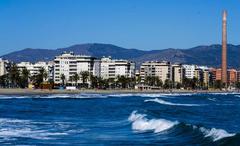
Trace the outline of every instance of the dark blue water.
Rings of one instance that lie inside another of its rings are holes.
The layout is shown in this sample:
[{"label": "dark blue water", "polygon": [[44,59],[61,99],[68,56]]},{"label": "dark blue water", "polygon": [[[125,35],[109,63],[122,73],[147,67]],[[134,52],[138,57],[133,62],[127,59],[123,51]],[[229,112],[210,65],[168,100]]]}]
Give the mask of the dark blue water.
[{"label": "dark blue water", "polygon": [[68,95],[33,95],[29,96],[5,95],[0,95],[0,145],[240,145],[240,95],[236,94],[222,94],[217,94],[122,94],[90,94]]}]

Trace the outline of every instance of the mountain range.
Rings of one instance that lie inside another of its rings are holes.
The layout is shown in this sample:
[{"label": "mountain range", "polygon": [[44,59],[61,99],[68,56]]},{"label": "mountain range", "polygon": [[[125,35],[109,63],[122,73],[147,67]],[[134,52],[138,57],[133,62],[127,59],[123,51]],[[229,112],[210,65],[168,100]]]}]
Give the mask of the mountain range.
[{"label": "mountain range", "polygon": [[[136,49],[129,49],[121,47],[116,46],[111,44],[90,43],[88,44],[82,44],[74,45],[69,47],[57,49],[35,49],[29,48],[14,52],[6,54],[0,57],[17,63],[24,61],[34,62],[41,61],[48,61],[53,60],[55,56],[59,55],[66,50],[67,52],[72,51],[76,54],[85,55],[89,55],[97,57],[110,56],[115,59],[127,59],[136,62],[138,67],[142,62],[147,61],[164,61],[162,60],[180,63],[189,64],[204,65],[214,67],[219,67],[221,63],[221,45],[218,44],[212,45],[199,46],[187,49],[175,49],[171,48],[159,50],[155,50],[147,51]],[[240,64],[240,45],[236,45],[228,44],[228,66],[230,67],[239,68]]]}]

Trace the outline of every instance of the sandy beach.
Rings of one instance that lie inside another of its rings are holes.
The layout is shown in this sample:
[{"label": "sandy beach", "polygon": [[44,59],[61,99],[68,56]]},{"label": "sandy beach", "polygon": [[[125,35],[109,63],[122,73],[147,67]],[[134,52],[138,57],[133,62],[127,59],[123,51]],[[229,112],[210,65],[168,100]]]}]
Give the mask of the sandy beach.
[{"label": "sandy beach", "polygon": [[103,94],[109,94],[116,93],[114,94],[121,93],[208,93],[221,92],[225,92],[227,91],[213,90],[141,90],[104,90],[90,89],[72,90],[63,90],[55,89],[51,90],[45,89],[18,89],[20,88],[15,89],[11,89],[7,88],[7,89],[0,88],[0,95],[17,95],[21,94],[22,95],[41,94],[78,94],[82,93]]}]

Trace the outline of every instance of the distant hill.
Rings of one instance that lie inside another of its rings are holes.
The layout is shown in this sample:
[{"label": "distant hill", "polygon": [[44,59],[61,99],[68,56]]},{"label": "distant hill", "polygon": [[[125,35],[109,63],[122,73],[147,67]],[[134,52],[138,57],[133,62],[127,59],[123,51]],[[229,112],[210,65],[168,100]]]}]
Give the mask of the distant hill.
[{"label": "distant hill", "polygon": [[[66,48],[56,49],[30,49],[30,48],[17,51],[1,56],[2,58],[7,59],[14,62],[29,61],[29,62],[46,61],[53,60],[56,55],[60,55],[64,51],[73,51],[75,54],[90,55],[98,57],[107,56],[112,56],[112,58],[121,59],[128,59],[134,61],[136,61],[138,66],[145,61],[159,61],[164,60],[168,61],[175,62],[190,64],[204,65],[216,67],[219,67],[221,63],[221,45],[199,46],[193,48],[187,49],[171,49],[173,48],[168,49],[158,50],[146,51],[135,49],[128,49],[109,44],[103,44],[94,43],[90,44],[84,44],[74,45]],[[228,44],[228,63],[229,67],[233,67],[238,68],[240,65],[240,45],[234,45]]]}]

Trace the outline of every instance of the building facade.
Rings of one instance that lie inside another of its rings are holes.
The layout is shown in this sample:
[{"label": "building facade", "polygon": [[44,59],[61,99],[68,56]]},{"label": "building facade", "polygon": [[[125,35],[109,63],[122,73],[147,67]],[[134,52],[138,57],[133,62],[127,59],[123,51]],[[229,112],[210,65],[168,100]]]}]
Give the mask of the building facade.
[{"label": "building facade", "polygon": [[130,78],[136,77],[135,76],[135,63],[127,60],[123,60],[111,59],[111,57],[104,57],[101,59],[100,66],[100,76],[104,79],[115,79],[119,76],[124,76]]},{"label": "building facade", "polygon": [[7,67],[6,69],[8,61],[6,60],[2,60],[4,59],[0,58],[0,76],[1,76],[7,73]]},{"label": "building facade", "polygon": [[142,63],[142,64],[140,68],[140,72],[141,82],[143,83],[145,81],[145,77],[148,76],[152,76],[159,77],[159,78],[164,84],[167,79],[170,80],[172,80],[172,70],[171,63],[169,62],[146,62]]},{"label": "building facade", "polygon": [[210,71],[212,81],[221,81],[222,79],[222,71],[219,67],[219,69],[212,68],[208,71]]},{"label": "building facade", "polygon": [[25,62],[21,62],[17,64],[17,68],[18,67],[20,71],[24,68],[25,68],[29,71],[30,75],[30,76],[34,76],[38,74],[40,69],[42,68],[46,71],[47,75],[46,81],[52,80],[53,78],[53,64],[54,66],[53,62],[49,61],[51,62],[39,62],[35,63]]},{"label": "building facade", "polygon": [[183,65],[184,70],[185,74],[184,77],[188,78],[189,79],[193,79],[195,75],[195,73],[196,65]]},{"label": "building facade", "polygon": [[[58,84],[62,82],[61,77],[62,73],[65,77],[65,81],[68,82],[73,82],[71,81],[70,81],[70,77],[74,75],[75,74],[79,74],[84,71],[86,71],[90,73],[91,74],[95,73],[94,71],[94,67],[98,67],[94,66],[94,62],[96,58],[94,57],[82,55],[76,55],[72,52],[69,53],[65,52],[59,56],[56,56],[54,60],[54,82]],[[81,80],[81,78],[79,81],[80,84]]]},{"label": "building facade", "polygon": [[172,65],[172,78],[174,83],[182,83],[183,81],[184,75],[185,73],[182,65],[180,64],[176,64]]},{"label": "building facade", "polygon": [[237,71],[234,69],[228,69],[227,71],[227,75],[228,79],[227,77],[228,81],[229,86],[230,85],[235,83],[236,81],[237,83]]}]

